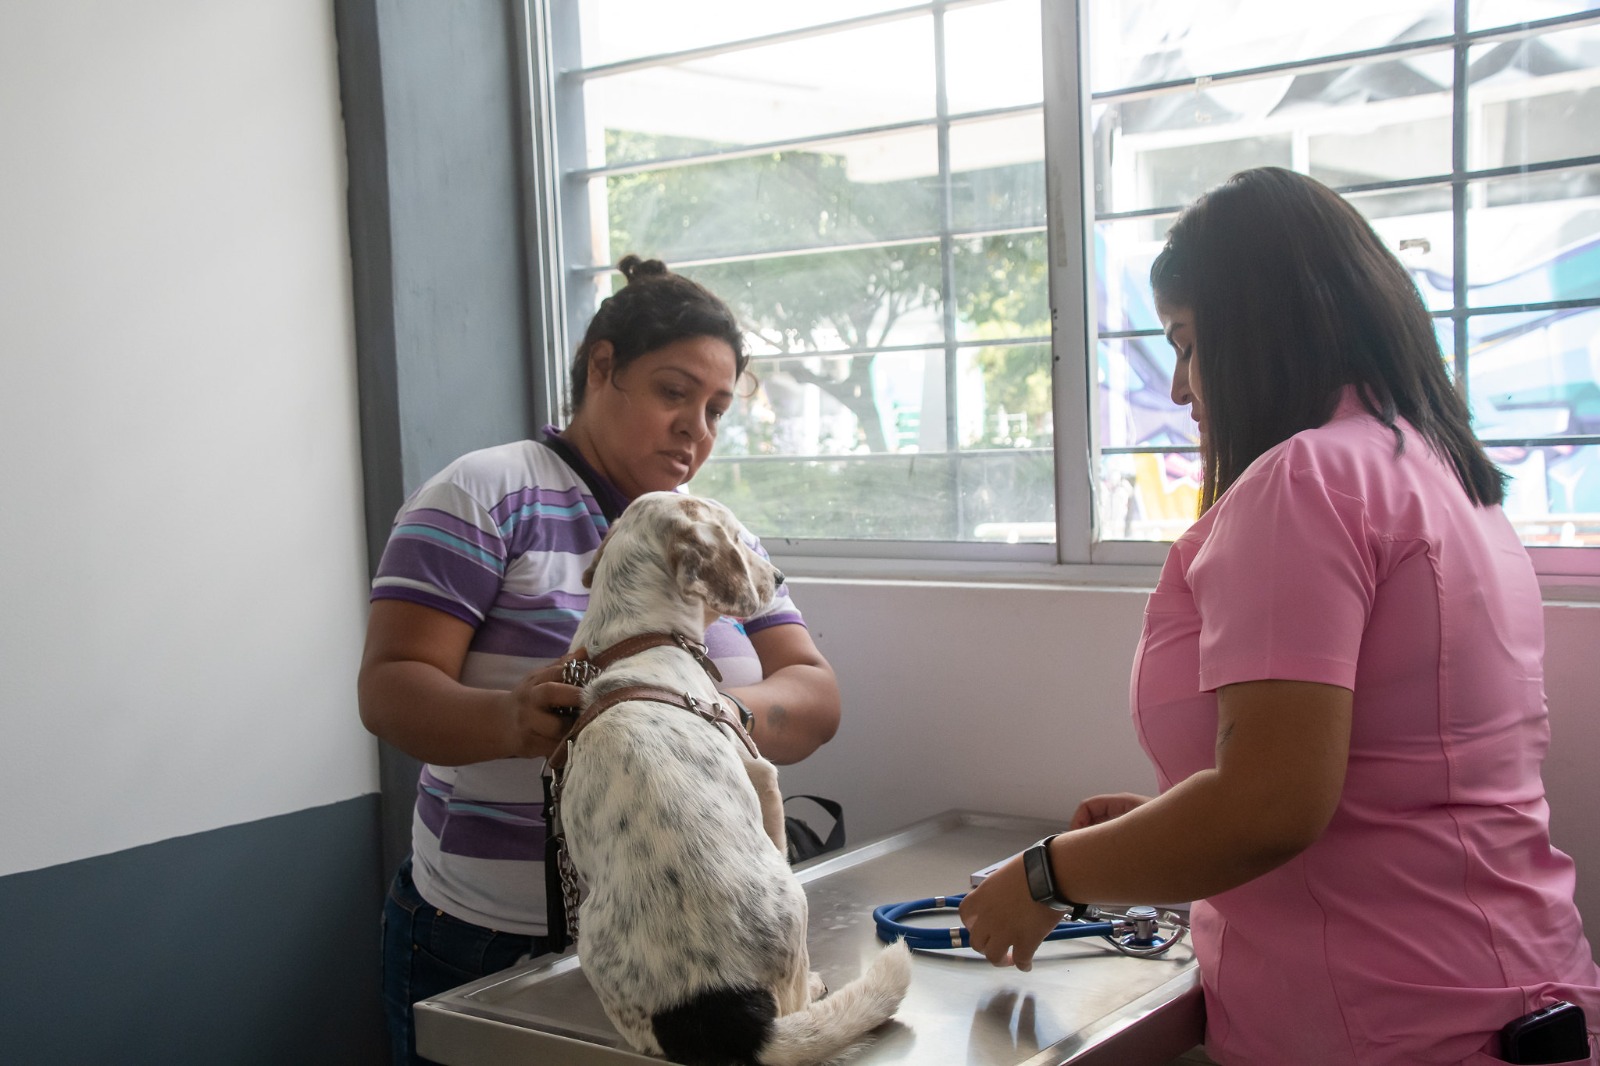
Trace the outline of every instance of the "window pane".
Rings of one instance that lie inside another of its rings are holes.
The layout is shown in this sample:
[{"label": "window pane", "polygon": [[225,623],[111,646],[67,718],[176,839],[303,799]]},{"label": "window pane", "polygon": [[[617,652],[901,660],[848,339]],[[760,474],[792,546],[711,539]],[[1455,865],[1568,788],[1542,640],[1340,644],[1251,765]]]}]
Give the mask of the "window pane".
[{"label": "window pane", "polygon": [[[793,250],[937,235],[942,209],[937,184],[926,180],[927,174],[937,174],[937,143],[931,129],[910,135],[868,138],[845,145],[824,145],[815,150],[773,153],[706,164],[612,175],[605,179],[612,253],[605,262],[634,250],[673,262],[781,250]],[[657,140],[646,135],[612,134],[639,142]],[[885,181],[890,171],[915,175]]]},{"label": "window pane", "polygon": [[1600,9],[1600,3],[1595,0],[1469,0],[1468,27],[1474,31],[1541,20]]},{"label": "window pane", "polygon": [[1040,111],[1026,114],[952,125],[949,136],[952,177],[952,226],[958,231],[1043,227],[1046,215],[1043,118]]},{"label": "window pane", "polygon": [[922,457],[775,461],[739,460],[707,462],[690,486],[693,493],[718,499],[736,512],[746,526],[768,537],[862,539],[918,539],[931,527],[943,528],[952,492],[949,464]]},{"label": "window pane", "polygon": [[1585,167],[1477,182],[1469,186],[1467,224],[1469,300],[1472,306],[1487,307],[1547,301],[1600,298],[1600,167]]},{"label": "window pane", "polygon": [[1047,449],[965,455],[895,455],[783,461],[737,459],[708,461],[690,487],[695,493],[719,499],[732,508],[749,527],[769,537],[935,541],[1028,541],[1053,539],[1053,463]]},{"label": "window pane", "polygon": [[805,5],[752,3],[747,0],[695,0],[692,8],[659,0],[578,0],[578,18],[581,29],[583,66],[591,66],[700,47],[710,43],[738,41],[908,6],[905,0],[809,0]]},{"label": "window pane", "polygon": [[1470,344],[1468,371],[1475,430],[1485,440],[1600,434],[1600,308],[1503,315],[1476,315],[1468,320]]},{"label": "window pane", "polygon": [[1176,406],[1171,399],[1171,384],[1175,358],[1170,346],[1161,335],[1125,339],[1100,341],[1097,380],[1100,400],[1099,427],[1101,448],[1118,448],[1138,446],[1197,445],[1197,429],[1187,406]]},{"label": "window pane", "polygon": [[1267,165],[1289,167],[1293,162],[1293,142],[1287,132],[1259,132],[1232,121],[1230,113],[1203,98],[1204,94],[1185,94],[1181,97],[1164,96],[1095,107],[1093,116],[1096,159],[1095,212],[1102,214],[1181,206],[1240,170]]},{"label": "window pane", "polygon": [[1148,280],[1150,265],[1163,246],[1166,235],[1176,217],[1175,212],[1160,215],[1096,223],[1096,251],[1100,303],[1097,316],[1100,332],[1121,332],[1144,329],[1160,329]]},{"label": "window pane", "polygon": [[1048,344],[1037,343],[965,348],[959,351],[958,421],[960,446],[964,449],[1027,449],[1047,448],[1053,443],[1051,353]]},{"label": "window pane", "polygon": [[957,241],[954,247],[957,334],[962,340],[1048,336],[1050,328],[1047,265],[1047,238],[1042,232]]},{"label": "window pane", "polygon": [[1600,445],[1490,449],[1490,455],[1509,476],[1505,509],[1524,542],[1531,545],[1600,546]]},{"label": "window pane", "polygon": [[1000,0],[1000,2],[955,9],[945,14],[946,93],[951,114],[1029,104],[1041,104],[1043,88],[1043,57],[1039,0]]},{"label": "window pane", "polygon": [[724,421],[715,454],[720,457],[743,454],[810,457],[836,455],[933,452],[946,450],[943,356],[942,350],[839,356],[816,355],[757,359],[750,368],[757,385],[752,395],[741,397]]},{"label": "window pane", "polygon": [[963,454],[959,467],[961,540],[1012,543],[1052,543],[1055,539],[1055,491],[1053,458],[1048,447]]},{"label": "window pane", "polygon": [[1173,540],[1192,524],[1197,515],[1202,476],[1198,452],[1160,453],[1105,455],[1101,456],[1099,486],[1099,513],[1100,537],[1104,540]]},{"label": "window pane", "polygon": [[1311,7],[1277,0],[1222,0],[1198,5],[1189,0],[1090,0],[1092,88],[1096,92],[1210,75],[1309,58],[1365,50],[1393,43],[1449,36],[1453,27],[1452,0],[1351,0],[1342,4]]},{"label": "window pane", "polygon": [[628,130],[724,147],[760,144],[934,117],[936,108],[931,18],[922,17],[591,79],[584,86],[585,113],[591,152],[605,130]]},{"label": "window pane", "polygon": [[1451,60],[1448,50],[1427,55],[1349,65],[1333,70],[1171,91],[1159,95],[1099,105],[1095,110],[1095,145],[1099,156],[1097,212],[1104,213],[1181,205],[1240,170],[1267,165],[1295,168],[1336,186],[1450,173]]},{"label": "window pane", "polygon": [[1600,42],[1600,26],[1587,26],[1535,37],[1480,45],[1469,50],[1472,78],[1469,90],[1469,166],[1479,170],[1600,154]]},{"label": "window pane", "polygon": [[1396,254],[1412,275],[1427,307],[1432,311],[1448,311],[1454,308],[1454,233],[1451,189],[1447,184],[1351,195],[1346,198],[1368,221],[1388,249]]},{"label": "window pane", "polygon": [[752,349],[759,354],[799,353],[943,343],[944,337],[939,302],[940,262],[937,242],[919,242],[885,247],[806,254],[684,268],[683,272],[722,297],[760,341]]},{"label": "window pane", "polygon": [[1405,101],[1408,106],[1389,107],[1377,104],[1340,109],[1337,121],[1311,125],[1307,135],[1307,174],[1331,186],[1348,186],[1448,174],[1451,170],[1452,130],[1449,105],[1442,92],[1425,99]]}]

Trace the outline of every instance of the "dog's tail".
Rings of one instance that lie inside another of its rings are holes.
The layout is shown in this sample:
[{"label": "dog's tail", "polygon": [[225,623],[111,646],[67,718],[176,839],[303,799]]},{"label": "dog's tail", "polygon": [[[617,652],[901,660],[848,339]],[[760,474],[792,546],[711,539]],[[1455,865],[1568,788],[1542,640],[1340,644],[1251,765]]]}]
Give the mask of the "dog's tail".
[{"label": "dog's tail", "polygon": [[860,977],[800,1011],[775,1018],[770,1037],[757,1056],[762,1066],[810,1066],[831,1061],[852,1050],[870,1031],[893,1017],[908,989],[911,975],[911,953],[902,940],[882,950]]}]

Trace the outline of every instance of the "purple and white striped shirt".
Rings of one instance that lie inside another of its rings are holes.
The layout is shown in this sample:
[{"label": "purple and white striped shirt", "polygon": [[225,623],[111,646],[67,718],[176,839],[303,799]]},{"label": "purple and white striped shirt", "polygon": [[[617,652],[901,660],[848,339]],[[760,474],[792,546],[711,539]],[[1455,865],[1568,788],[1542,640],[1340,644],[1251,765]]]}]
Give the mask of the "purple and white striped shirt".
[{"label": "purple and white striped shirt", "polygon": [[[444,611],[476,628],[460,681],[471,687],[506,689],[567,651],[589,598],[581,580],[608,525],[603,510],[577,471],[548,447],[531,440],[470,452],[419,488],[400,510],[373,583],[371,599],[399,599]],[[413,826],[414,880],[424,900],[464,920],[507,932],[541,935],[546,931],[542,760],[503,759],[459,767],[425,766],[421,772]],[[748,634],[779,624],[805,624],[782,587],[775,603],[761,615],[744,621],[722,617],[709,628],[705,641],[729,688],[757,683],[763,675]],[[592,470],[583,471],[599,491],[616,491]]]}]

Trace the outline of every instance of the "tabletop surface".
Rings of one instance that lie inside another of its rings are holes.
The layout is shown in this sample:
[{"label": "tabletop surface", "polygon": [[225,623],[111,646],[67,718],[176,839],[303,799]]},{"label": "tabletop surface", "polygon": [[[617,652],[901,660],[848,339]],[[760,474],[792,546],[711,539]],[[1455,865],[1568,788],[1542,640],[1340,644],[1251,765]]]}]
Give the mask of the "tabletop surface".
[{"label": "tabletop surface", "polygon": [[[1134,958],[1117,953],[1101,938],[1049,942],[1040,948],[1030,972],[996,968],[968,949],[914,952],[912,986],[898,1014],[849,1062],[862,1066],[901,1063],[1001,1066],[1118,1061],[1134,1066],[1147,1046],[1153,1062],[1163,1062],[1200,1041],[1199,989],[1191,948],[1184,942],[1159,959]],[[870,913],[876,905],[965,892],[972,872],[1018,851],[1059,826],[1032,819],[958,811],[947,813],[796,869],[809,897],[811,966],[835,989],[857,976],[881,945]],[[627,1049],[610,1024],[573,953],[528,962],[418,1004],[415,1018],[419,1053],[452,1066],[536,1061],[540,1052],[573,1065],[659,1062]],[[959,924],[952,911],[915,916],[910,922],[944,927]]]}]

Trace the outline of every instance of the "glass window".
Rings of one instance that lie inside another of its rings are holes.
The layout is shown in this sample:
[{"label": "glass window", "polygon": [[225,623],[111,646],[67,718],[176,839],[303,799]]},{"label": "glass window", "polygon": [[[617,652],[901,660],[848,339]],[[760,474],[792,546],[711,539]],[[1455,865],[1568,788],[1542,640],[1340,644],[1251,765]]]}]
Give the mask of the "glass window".
[{"label": "glass window", "polygon": [[1094,92],[1185,81],[1378,48],[1397,43],[1449,36],[1452,31],[1452,0],[1361,0],[1312,8],[1270,0],[1224,0],[1200,5],[1188,0],[1092,0],[1088,4],[1092,33],[1090,76]]},{"label": "glass window", "polygon": [[1600,363],[1600,307],[1593,308],[1478,315],[1468,319],[1471,357],[1469,365],[1470,395],[1476,432],[1485,443],[1546,438],[1559,445],[1563,438],[1586,437],[1600,433],[1600,388],[1596,384]]},{"label": "glass window", "polygon": [[1600,108],[1600,86],[1596,86],[1595,69],[1600,63],[1600,26],[1590,25],[1528,37],[1501,40],[1475,46],[1468,51],[1470,82],[1468,105],[1469,164],[1474,170],[1517,166],[1600,154],[1600,123],[1594,119]]},{"label": "glass window", "polygon": [[1468,0],[1468,26],[1472,31],[1502,28],[1597,10],[1596,0]]},{"label": "glass window", "polygon": [[1043,52],[1040,34],[1039,0],[998,0],[992,3],[952,9],[943,16],[945,88],[949,111],[955,114],[1021,106],[1040,107],[1043,94]]},{"label": "glass window", "polygon": [[[684,148],[706,150],[777,143],[923,119],[935,113],[935,84],[931,19],[925,17],[863,27],[636,67],[583,81],[584,108],[591,142],[608,145],[604,163],[613,164],[645,158],[642,153],[613,155],[608,130],[670,138]],[[668,4],[661,13],[672,21],[680,17],[680,9]]]},{"label": "glass window", "polygon": [[[1584,509],[1600,423],[1584,413],[1600,404],[1600,125],[1587,120],[1600,102],[1600,3],[1518,5],[1516,26],[1509,5],[1470,4],[1471,39],[1455,36],[1454,4],[1351,2],[1330,14],[1244,0],[1200,6],[1151,0],[1090,0],[1099,49],[1091,54],[1093,157],[1100,298],[1097,421],[1099,537],[1168,540],[1188,523],[1169,506],[1196,486],[1192,433],[1169,400],[1170,363],[1149,302],[1146,273],[1174,209],[1237,170],[1266,163],[1299,169],[1344,192],[1407,266],[1438,324],[1442,353],[1467,392],[1478,432],[1510,476],[1515,491],[1507,509],[1529,544],[1600,544],[1600,512]],[[1532,32],[1523,20],[1558,19]],[[1455,85],[1458,58],[1468,84]]]},{"label": "glass window", "polygon": [[[876,244],[938,234],[941,206],[937,187],[913,171],[922,166],[937,174],[937,144],[931,135],[923,132],[820,144],[806,149],[779,151],[691,165],[632,170],[605,178],[609,244],[598,258],[602,263],[641,248],[672,264],[722,258]],[[650,147],[648,134],[622,135],[643,147]]]},{"label": "glass window", "polygon": [[[1042,46],[1038,0],[993,0],[954,7],[905,5],[887,15],[816,9],[808,20],[768,12],[751,22],[747,4],[703,3],[687,37],[681,6],[580,2],[577,54],[556,57],[562,129],[577,132],[562,144],[565,196],[588,212],[568,211],[569,320],[585,321],[611,278],[606,266],[629,252],[662,258],[728,300],[749,330],[754,358],[749,392],[725,420],[718,449],[694,486],[764,518],[755,528],[792,538],[1053,542],[1055,513]],[[626,21],[626,41],[608,42],[608,26]]]},{"label": "glass window", "polygon": [[594,67],[702,48],[709,44],[755,39],[905,8],[904,0],[807,0],[806,4],[751,3],[746,0],[696,0],[693,9],[663,3],[659,0],[562,0],[557,9],[557,19],[575,22],[581,34],[581,57],[583,66]]},{"label": "glass window", "polygon": [[1600,167],[1581,167],[1473,182],[1467,185],[1467,221],[1469,237],[1467,267],[1469,301],[1472,305],[1494,307],[1554,301],[1600,299]]},{"label": "glass window", "polygon": [[[693,490],[726,499],[752,527],[803,552],[810,541],[898,542],[884,551],[969,558],[1149,561],[1195,517],[1200,469],[1194,423],[1170,399],[1172,357],[1154,314],[1147,271],[1177,211],[1205,189],[1252,165],[1290,166],[1343,191],[1408,268],[1436,322],[1442,353],[1468,398],[1478,432],[1512,479],[1508,511],[1529,545],[1600,545],[1600,123],[1600,0],[1352,0],[1328,9],[1263,0],[1078,0],[1081,21],[1040,0],[814,0],[809,5],[697,0],[693,18],[658,0],[551,0],[553,90],[568,331],[577,330],[617,280],[609,267],[626,252],[662,258],[725,297],[749,330],[753,372]],[[1093,33],[1074,50],[1047,47],[1045,25]],[[1051,200],[1063,174],[1082,176],[1085,206]],[[1075,291],[1091,322],[1078,340],[1069,326]]]}]

